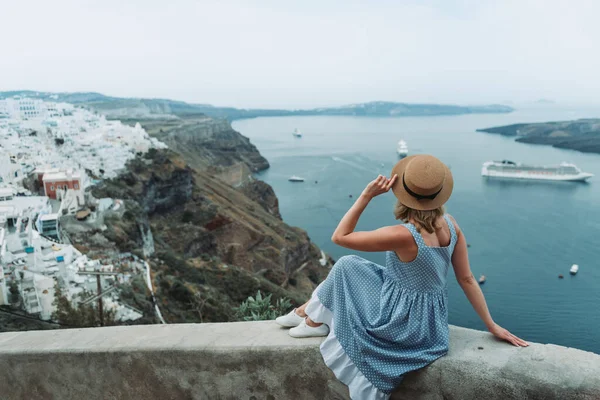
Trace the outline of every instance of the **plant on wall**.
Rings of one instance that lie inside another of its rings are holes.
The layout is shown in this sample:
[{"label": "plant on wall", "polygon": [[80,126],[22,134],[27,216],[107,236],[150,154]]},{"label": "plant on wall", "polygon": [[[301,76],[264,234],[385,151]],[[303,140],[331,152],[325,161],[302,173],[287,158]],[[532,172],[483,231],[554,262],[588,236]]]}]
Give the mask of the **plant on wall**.
[{"label": "plant on wall", "polygon": [[238,307],[233,310],[236,312],[236,319],[242,321],[251,321],[272,320],[287,312],[292,305],[288,298],[281,298],[273,303],[271,294],[264,296],[259,289],[255,297],[250,296]]}]

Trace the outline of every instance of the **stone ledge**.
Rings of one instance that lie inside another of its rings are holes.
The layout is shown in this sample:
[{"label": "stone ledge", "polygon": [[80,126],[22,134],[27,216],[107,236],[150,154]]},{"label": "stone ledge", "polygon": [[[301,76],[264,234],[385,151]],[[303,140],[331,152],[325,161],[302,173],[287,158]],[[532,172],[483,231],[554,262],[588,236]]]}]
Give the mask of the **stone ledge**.
[{"label": "stone ledge", "polygon": [[[318,348],[321,339],[292,339],[272,321],[212,324],[155,325],[6,333],[0,335],[0,391],[2,399],[232,399],[348,399],[347,390],[323,364]],[[452,400],[487,399],[567,399],[600,400],[600,355],[554,345],[533,344],[527,348],[518,348],[499,342],[487,333],[451,326],[451,342],[449,354],[423,370],[409,374],[392,399]]]}]

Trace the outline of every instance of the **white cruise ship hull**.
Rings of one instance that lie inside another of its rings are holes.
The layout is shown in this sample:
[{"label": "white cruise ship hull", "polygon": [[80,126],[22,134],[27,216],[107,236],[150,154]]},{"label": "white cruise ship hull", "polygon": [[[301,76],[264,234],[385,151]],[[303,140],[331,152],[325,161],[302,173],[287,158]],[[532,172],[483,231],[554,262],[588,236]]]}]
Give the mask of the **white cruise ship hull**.
[{"label": "white cruise ship hull", "polygon": [[532,173],[516,172],[507,172],[487,171],[485,168],[482,172],[482,176],[497,178],[509,179],[532,180],[564,181],[578,181],[582,182],[585,181],[593,176],[593,174],[586,173],[582,173],[574,175],[552,175]]},{"label": "white cruise ship hull", "polygon": [[563,162],[558,165],[550,166],[539,166],[517,163],[507,160],[500,161],[489,161],[484,163],[482,167],[482,175],[487,177],[508,179],[529,180],[558,181],[585,181],[593,176],[593,174],[584,172],[573,164]]}]

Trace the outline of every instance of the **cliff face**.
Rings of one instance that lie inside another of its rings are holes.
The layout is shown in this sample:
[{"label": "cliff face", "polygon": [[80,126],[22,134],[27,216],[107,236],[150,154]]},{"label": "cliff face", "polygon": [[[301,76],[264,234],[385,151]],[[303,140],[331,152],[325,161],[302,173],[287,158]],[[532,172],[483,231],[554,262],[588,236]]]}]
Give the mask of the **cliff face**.
[{"label": "cliff face", "polygon": [[[252,172],[256,172],[269,168],[269,163],[258,151],[249,139],[233,129],[228,121],[214,119],[204,116],[176,119],[151,119],[139,121],[149,134],[164,142],[174,151],[182,155],[190,166],[197,169],[228,167],[241,162],[246,164]],[[139,120],[130,120],[133,124]]]},{"label": "cliff face", "polygon": [[580,119],[582,120],[524,124],[516,124],[504,126],[481,129],[477,131],[482,132],[491,133],[517,137],[516,141],[526,143],[551,145],[555,147],[577,150],[583,152],[600,153],[600,119]]},{"label": "cliff face", "polygon": [[244,185],[243,184],[241,191],[248,197],[262,206],[265,211],[279,219],[281,219],[281,215],[279,209],[279,202],[272,187],[264,182],[259,180],[254,180]]},{"label": "cliff face", "polygon": [[[100,234],[103,238],[90,245],[89,235],[75,236],[73,240],[84,246],[112,248],[141,254],[144,243],[142,231],[149,228],[153,236],[156,253],[151,262],[160,306],[169,322],[202,321],[226,321],[232,318],[232,308],[258,289],[273,293],[275,297],[288,296],[297,304],[306,299],[317,283],[326,276],[328,269],[319,265],[320,251],[303,230],[286,225],[280,218],[276,198],[270,186],[261,181],[253,181],[237,189],[224,182],[209,171],[191,168],[181,156],[170,150],[161,150],[136,159],[129,163],[126,172],[116,179],[106,181],[92,191],[95,198],[108,197],[125,199],[126,212],[122,217],[107,223],[108,229]],[[143,309],[150,309],[142,297],[131,294],[133,305]]]}]

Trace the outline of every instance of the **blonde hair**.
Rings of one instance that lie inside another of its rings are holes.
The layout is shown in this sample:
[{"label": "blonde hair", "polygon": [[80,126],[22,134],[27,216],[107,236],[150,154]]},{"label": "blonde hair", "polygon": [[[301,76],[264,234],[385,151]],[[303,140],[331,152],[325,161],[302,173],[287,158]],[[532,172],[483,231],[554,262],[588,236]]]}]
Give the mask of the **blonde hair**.
[{"label": "blonde hair", "polygon": [[445,214],[445,209],[443,205],[433,210],[418,210],[407,207],[398,200],[394,208],[394,214],[396,219],[407,223],[411,222],[414,223],[417,230],[420,234],[421,229],[425,229],[428,233],[434,233],[434,231],[439,229],[442,227],[436,221]]}]

